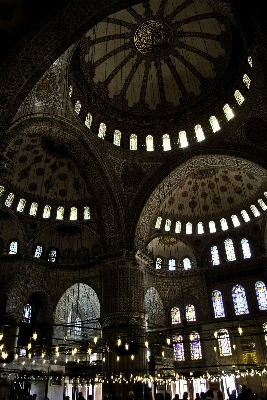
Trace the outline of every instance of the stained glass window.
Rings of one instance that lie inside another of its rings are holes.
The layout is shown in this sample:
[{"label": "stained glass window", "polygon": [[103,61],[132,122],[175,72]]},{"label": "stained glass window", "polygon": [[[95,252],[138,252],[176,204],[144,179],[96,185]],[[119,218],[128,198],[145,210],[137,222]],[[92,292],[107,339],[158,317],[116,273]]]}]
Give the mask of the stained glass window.
[{"label": "stained glass window", "polygon": [[248,56],[248,62],[251,68],[253,65],[252,57],[250,56]]},{"label": "stained glass window", "polygon": [[170,260],[169,258],[168,265],[170,271],[174,271],[176,268],[176,260],[173,258],[171,258]]},{"label": "stained glass window", "polygon": [[172,149],[171,148],[170,138],[168,134],[164,134],[162,138],[162,143],[163,149],[164,151],[168,151]]},{"label": "stained glass window", "polygon": [[232,239],[228,238],[224,241],[224,244],[226,253],[226,257],[227,261],[234,261],[236,260],[235,251]]},{"label": "stained glass window", "polygon": [[2,196],[2,194],[3,194],[5,189],[4,186],[0,186],[0,196]]},{"label": "stained glass window", "polygon": [[64,207],[60,206],[57,208],[57,212],[56,219],[61,220],[63,220],[64,216]]},{"label": "stained glass window", "polygon": [[163,262],[162,258],[158,257],[156,259],[156,269],[161,269],[162,268],[162,264]]},{"label": "stained glass window", "polygon": [[250,218],[246,210],[242,210],[241,213],[241,215],[245,222],[249,222],[250,220]]},{"label": "stained glass window", "polygon": [[200,336],[197,332],[193,331],[190,336],[190,344],[191,360],[198,360],[202,359],[202,353],[201,349]]},{"label": "stained glass window", "polygon": [[195,309],[194,305],[189,305],[191,304],[187,305],[186,304],[185,311],[186,315],[186,319],[188,322],[192,322],[196,321],[196,318]]},{"label": "stained glass window", "polygon": [[82,323],[80,318],[78,316],[75,320],[74,327],[74,334],[77,335],[81,335],[82,331]]},{"label": "stained glass window", "polygon": [[42,247],[41,245],[37,245],[37,248],[36,246],[34,257],[36,258],[40,258],[42,254]]},{"label": "stained glass window", "polygon": [[70,84],[68,94],[71,99],[73,91],[73,86],[71,85]]},{"label": "stained glass window", "polygon": [[223,300],[221,292],[218,290],[214,290],[212,293],[212,299],[214,314],[215,318],[220,318],[225,317],[225,314]]},{"label": "stained glass window", "polygon": [[166,219],[165,226],[165,231],[170,231],[171,224],[171,220],[170,219]]},{"label": "stained glass window", "polygon": [[32,308],[30,304],[26,304],[24,307],[23,311],[23,315],[22,322],[26,323],[30,323],[31,321],[32,312]]},{"label": "stained glass window", "polygon": [[31,204],[29,215],[32,216],[36,216],[38,207],[38,203],[34,202]]},{"label": "stained glass window", "polygon": [[192,223],[188,222],[187,224],[186,222],[186,234],[192,234]]},{"label": "stained glass window", "polygon": [[173,307],[171,310],[171,318],[172,324],[177,324],[181,323],[181,318],[180,309],[177,307]]},{"label": "stained glass window", "polygon": [[234,117],[234,115],[233,111],[229,105],[230,104],[226,104],[223,107],[223,111],[226,118],[228,122],[230,120]]},{"label": "stained glass window", "polygon": [[10,243],[9,254],[17,254],[18,248],[18,243],[17,241],[13,241]]},{"label": "stained glass window", "polygon": [[185,131],[180,131],[179,134],[179,146],[182,148],[188,147],[188,143],[187,136]]},{"label": "stained glass window", "polygon": [[241,103],[243,103],[245,99],[244,97],[239,90],[237,90],[234,92],[234,96],[236,101],[239,106],[243,104]]},{"label": "stained glass window", "polygon": [[78,99],[75,104],[74,109],[77,114],[79,114],[81,110],[81,103]]},{"label": "stained glass window", "polygon": [[93,118],[91,113],[87,113],[85,120],[85,125],[90,129],[92,125],[92,122]]},{"label": "stained glass window", "polygon": [[130,150],[137,150],[137,135],[135,134],[131,134],[130,137]]},{"label": "stained glass window", "polygon": [[248,89],[250,88],[251,80],[246,73],[245,75],[244,73],[243,78],[243,82]]},{"label": "stained glass window", "polygon": [[221,228],[223,231],[228,230],[228,226],[227,222],[225,218],[221,218],[220,222],[221,224]]},{"label": "stained glass window", "polygon": [[114,137],[113,144],[117,146],[120,146],[121,142],[121,131],[117,130],[115,130],[114,133]]},{"label": "stained glass window", "polygon": [[49,252],[48,261],[53,262],[57,261],[56,260],[56,252],[57,254],[56,250],[52,250]]},{"label": "stained glass window", "polygon": [[245,238],[244,237],[241,241],[241,244],[243,255],[244,260],[246,258],[251,258],[251,252],[249,243],[247,239]]},{"label": "stained glass window", "polygon": [[215,233],[216,231],[216,226],[214,221],[209,221],[209,227],[210,233]]},{"label": "stained glass window", "polygon": [[154,143],[153,136],[151,135],[147,135],[146,138],[146,150],[149,151],[154,151]]},{"label": "stained glass window", "polygon": [[265,333],[265,343],[267,347],[267,323],[266,321],[263,325],[263,329]]},{"label": "stained glass window", "polygon": [[99,126],[98,137],[102,139],[105,139],[106,131],[106,124],[102,122],[101,122]]},{"label": "stained glass window", "polygon": [[267,210],[267,206],[264,201],[260,198],[258,200],[258,204],[259,204],[263,211]]},{"label": "stained glass window", "polygon": [[23,212],[26,204],[26,200],[24,199],[20,199],[20,200],[17,207],[17,211],[19,212]]},{"label": "stained glass window", "polygon": [[84,209],[84,220],[89,220],[91,217],[90,212],[90,208],[87,206],[85,206]]},{"label": "stained glass window", "polygon": [[5,204],[8,208],[9,207],[11,206],[14,199],[14,195],[13,193],[9,193],[9,194],[5,202]]},{"label": "stained glass window", "polygon": [[213,132],[214,133],[220,130],[220,126],[218,121],[216,117],[215,116],[211,116],[209,119],[210,124]]},{"label": "stained glass window", "polygon": [[181,222],[180,221],[176,221],[175,229],[175,233],[181,233]]},{"label": "stained glass window", "polygon": [[202,125],[197,124],[195,127],[195,133],[197,142],[201,142],[201,141],[205,140],[205,135],[203,130],[201,126]]},{"label": "stained glass window", "polygon": [[220,329],[218,332],[218,342],[220,354],[220,356],[228,356],[232,355],[231,346],[229,335],[228,331],[225,329]]},{"label": "stained glass window", "polygon": [[220,259],[218,249],[219,248],[215,245],[211,247],[211,251],[212,265],[219,265],[220,263]]},{"label": "stained glass window", "polygon": [[259,307],[259,310],[264,311],[262,310],[267,310],[267,294],[265,282],[259,281],[255,283],[255,289],[258,303]]},{"label": "stained glass window", "polygon": [[70,214],[70,220],[77,220],[77,208],[75,207],[71,207]]},{"label": "stained glass window", "polygon": [[204,234],[204,229],[203,222],[198,222],[197,227],[197,233],[200,234]]},{"label": "stained glass window", "polygon": [[183,264],[184,269],[187,270],[191,269],[191,264],[192,264],[190,259],[187,257],[185,257],[182,262]]},{"label": "stained glass window", "polygon": [[162,220],[162,217],[157,217],[156,223],[155,226],[156,229],[160,229]]},{"label": "stained glass window", "polygon": [[43,218],[50,218],[51,208],[49,205],[47,205],[44,207]]},{"label": "stained glass window", "polygon": [[259,211],[255,205],[251,205],[250,208],[252,212],[255,217],[259,217],[260,216],[260,212]]},{"label": "stained glass window", "polygon": [[184,352],[183,337],[180,335],[176,335],[178,336],[173,337],[173,342],[174,356],[174,360],[179,362],[185,360]]},{"label": "stained glass window", "polygon": [[238,215],[231,215],[231,219],[234,227],[236,227],[240,226],[240,222],[237,216]]},{"label": "stained glass window", "polygon": [[235,314],[238,315],[249,314],[249,311],[246,296],[245,289],[240,285],[238,284],[234,286],[232,290],[232,297],[234,306]]}]

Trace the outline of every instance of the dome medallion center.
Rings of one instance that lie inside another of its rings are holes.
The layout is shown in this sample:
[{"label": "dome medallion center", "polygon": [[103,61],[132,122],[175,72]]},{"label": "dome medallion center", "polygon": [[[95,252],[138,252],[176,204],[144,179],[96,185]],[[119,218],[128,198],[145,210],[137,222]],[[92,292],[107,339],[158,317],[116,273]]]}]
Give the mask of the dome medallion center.
[{"label": "dome medallion center", "polygon": [[160,56],[166,52],[170,47],[172,45],[173,37],[172,29],[165,22],[161,21],[148,20],[141,24],[137,29],[134,35],[134,43],[136,48],[139,52],[145,56]]}]

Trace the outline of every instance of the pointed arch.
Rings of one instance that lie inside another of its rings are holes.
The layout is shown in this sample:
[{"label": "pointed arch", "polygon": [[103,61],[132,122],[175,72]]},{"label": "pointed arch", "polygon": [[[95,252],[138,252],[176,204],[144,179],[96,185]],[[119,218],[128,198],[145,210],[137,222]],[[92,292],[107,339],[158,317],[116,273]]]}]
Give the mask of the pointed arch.
[{"label": "pointed arch", "polygon": [[155,327],[164,326],[166,321],[165,320],[165,312],[162,300],[157,290],[153,287],[149,288],[151,289],[148,289],[145,295],[145,313],[147,314],[148,318],[148,326],[152,328]]}]

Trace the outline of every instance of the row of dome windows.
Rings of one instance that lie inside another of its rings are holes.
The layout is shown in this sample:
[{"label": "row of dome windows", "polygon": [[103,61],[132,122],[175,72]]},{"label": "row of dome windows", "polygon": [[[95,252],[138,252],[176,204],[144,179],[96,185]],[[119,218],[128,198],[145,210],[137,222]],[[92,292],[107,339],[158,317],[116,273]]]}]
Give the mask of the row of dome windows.
[{"label": "row of dome windows", "polygon": [[[178,134],[178,143],[180,148],[185,148],[189,146],[186,131],[182,130]],[[201,125],[197,123],[194,128],[195,136],[195,140],[198,142],[205,140],[205,134]],[[212,132],[215,133],[221,129],[218,119],[214,115],[209,117],[209,121]],[[170,137],[167,133],[162,136],[162,145],[163,151],[167,151],[171,150],[171,142]],[[223,112],[227,121],[230,121],[234,116],[234,112],[227,102],[223,107]],[[130,134],[129,145],[130,150],[138,150],[138,138],[137,134]],[[152,135],[146,135],[146,151],[154,151],[154,139]],[[113,144],[117,146],[121,145],[122,134],[121,131],[116,129],[113,135]],[[107,127],[105,123],[101,121],[98,131],[98,137],[102,139],[106,138]],[[239,90],[235,90],[234,95],[235,101],[240,107],[246,99]],[[93,121],[93,115],[89,112],[86,116],[84,124],[90,129]],[[243,74],[243,82],[247,89],[249,89],[251,84],[251,80],[247,74]],[[74,106],[75,113],[79,115],[82,107],[80,100],[77,100]],[[73,87],[69,86],[69,97],[72,97]],[[249,55],[248,60],[249,65],[252,67],[252,59]]]},{"label": "row of dome windows", "polygon": [[[78,219],[78,211],[77,207],[71,207],[70,209],[69,220],[74,221]],[[65,210],[63,206],[58,206],[56,212],[56,220],[64,220],[64,214]],[[6,207],[10,208],[12,205],[15,197],[14,193],[9,193],[4,203]],[[26,200],[22,198],[18,201],[17,209],[16,207],[17,212],[23,212],[25,208],[26,204]],[[31,216],[36,216],[38,209],[38,203],[32,202],[30,207],[29,214]],[[45,204],[43,211],[43,218],[46,219],[50,218],[51,214],[51,206]],[[87,206],[83,206],[83,219],[88,221],[91,217],[90,212],[90,208]],[[4,186],[0,186],[0,196],[2,196],[5,190]]]},{"label": "row of dome windows", "polygon": [[[252,214],[255,218],[259,217],[261,214],[257,206],[253,204],[249,206]],[[220,218],[220,226],[222,231],[225,231],[229,229],[228,223],[225,218]],[[231,220],[233,227],[237,227],[241,224],[239,219],[236,214],[231,215]],[[193,234],[193,225],[190,221],[185,224],[185,234]],[[203,222],[198,222],[196,228],[196,234],[204,234],[204,226]],[[250,216],[246,210],[242,210],[240,214],[245,223],[250,221]],[[171,219],[167,218],[165,222],[164,230],[168,233],[171,229],[172,223]],[[209,221],[209,233],[215,233],[217,230],[215,221]],[[174,231],[175,229],[175,233],[182,233],[182,225],[181,221],[176,221]],[[267,210],[267,204],[260,197],[257,201],[262,210],[265,211]],[[156,221],[155,228],[160,230],[162,222],[162,217],[158,216]],[[264,195],[267,199],[267,192],[264,192]]]}]

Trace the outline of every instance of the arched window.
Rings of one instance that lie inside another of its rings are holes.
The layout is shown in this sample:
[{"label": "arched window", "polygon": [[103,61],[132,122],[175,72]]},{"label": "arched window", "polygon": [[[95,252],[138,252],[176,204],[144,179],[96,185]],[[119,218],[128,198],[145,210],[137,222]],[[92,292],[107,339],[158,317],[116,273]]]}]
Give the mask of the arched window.
[{"label": "arched window", "polygon": [[198,360],[202,359],[202,353],[201,349],[200,336],[197,332],[193,331],[190,336],[190,346],[191,360]]},{"label": "arched window", "polygon": [[241,106],[245,99],[244,97],[239,90],[237,90],[234,92],[234,96],[236,101],[239,106]]},{"label": "arched window", "polygon": [[99,126],[98,137],[102,139],[105,139],[106,131],[106,124],[102,122],[101,122]]},{"label": "arched window", "polygon": [[201,126],[202,125],[197,124],[195,127],[195,133],[197,142],[201,142],[201,141],[205,140],[205,135],[203,130]]},{"label": "arched window", "polygon": [[248,62],[251,68],[253,65],[252,57],[250,56],[248,56]]},{"label": "arched window", "polygon": [[174,361],[178,361],[178,362],[186,360],[185,359],[184,352],[183,337],[180,335],[176,335],[173,339],[174,358]]},{"label": "arched window", "polygon": [[20,199],[17,207],[17,211],[19,212],[23,212],[26,204],[26,200],[24,199]]},{"label": "arched window", "polygon": [[35,251],[34,257],[36,258],[40,258],[42,254],[42,247],[41,245],[37,245]]},{"label": "arched window", "polygon": [[18,250],[18,242],[16,241],[12,241],[10,244],[9,248],[9,252],[10,256],[12,254],[17,254]]},{"label": "arched window", "polygon": [[223,231],[228,230],[228,226],[227,222],[225,218],[221,218],[220,222],[221,224],[221,228]]},{"label": "arched window", "polygon": [[215,245],[211,247],[211,253],[212,265],[219,265],[220,263],[220,259],[218,249],[219,248]]},{"label": "arched window", "polygon": [[74,334],[80,336],[82,332],[82,323],[80,318],[78,316],[75,320],[74,327]]},{"label": "arched window", "polygon": [[191,269],[192,264],[190,259],[187,257],[185,257],[182,261],[183,266],[184,270],[188,270]]},{"label": "arched window", "polygon": [[185,131],[180,131],[179,134],[179,147],[182,148],[188,147],[188,143],[187,136]]},{"label": "arched window", "polygon": [[57,212],[56,219],[59,220],[63,220],[64,216],[64,207],[60,206],[57,208]]},{"label": "arched window", "polygon": [[251,252],[249,243],[247,239],[245,238],[244,237],[241,241],[241,244],[243,255],[244,260],[246,258],[251,258]]},{"label": "arched window", "polygon": [[158,257],[156,259],[156,269],[161,269],[162,267],[163,262],[162,258]]},{"label": "arched window", "polygon": [[170,258],[168,261],[168,266],[170,271],[174,271],[176,268],[176,260],[174,258]]},{"label": "arched window", "polygon": [[175,233],[181,233],[181,222],[180,221],[176,221],[175,229]]},{"label": "arched window", "polygon": [[263,211],[267,210],[267,206],[264,201],[260,198],[258,200],[258,204],[259,204]]},{"label": "arched window", "polygon": [[236,227],[240,226],[240,222],[237,216],[238,215],[231,215],[231,219],[234,227]]},{"label": "arched window", "polygon": [[3,194],[5,189],[4,186],[0,186],[0,196],[2,196],[2,194]]},{"label": "arched window", "polygon": [[77,220],[77,208],[75,207],[71,207],[70,214],[70,220]]},{"label": "arched window", "polygon": [[84,209],[84,214],[83,212],[84,216],[84,220],[89,220],[91,217],[90,212],[90,208],[87,206],[85,206]]},{"label": "arched window", "polygon": [[196,321],[196,316],[195,309],[194,305],[188,304],[190,305],[186,305],[185,309],[186,319],[188,322],[192,322]]},{"label": "arched window", "polygon": [[50,218],[51,211],[51,207],[48,205],[47,205],[44,207],[43,218]]},{"label": "arched window", "polygon": [[215,116],[211,116],[209,119],[210,124],[213,132],[214,133],[220,130],[220,126],[218,121],[216,117]]},{"label": "arched window", "polygon": [[171,224],[171,220],[170,219],[166,219],[165,226],[165,231],[170,231]]},{"label": "arched window", "polygon": [[50,250],[48,257],[48,261],[50,262],[54,262],[56,261],[56,257],[57,253],[56,250],[52,249],[53,250]]},{"label": "arched window", "polygon": [[204,229],[203,222],[198,222],[197,227],[197,233],[200,234],[204,234]]},{"label": "arched window", "polygon": [[181,322],[181,318],[180,309],[177,307],[173,307],[171,310],[171,318],[172,324],[180,324]]},{"label": "arched window", "polygon": [[240,285],[238,284],[234,286],[232,290],[232,297],[234,306],[235,314],[238,315],[249,314],[249,311],[246,296],[245,289]]},{"label": "arched window", "polygon": [[81,110],[81,102],[78,100],[77,100],[74,107],[75,112],[79,115],[79,114]]},{"label": "arched window", "polygon": [[160,229],[162,220],[162,217],[157,217],[156,223],[155,226],[156,229]]},{"label": "arched window", "polygon": [[73,91],[73,86],[71,85],[70,84],[68,94],[71,99]]},{"label": "arched window", "polygon": [[260,212],[259,211],[255,205],[251,205],[250,208],[252,212],[255,217],[259,217],[260,216]]},{"label": "arched window", "polygon": [[259,310],[264,311],[262,310],[267,310],[267,294],[265,282],[259,281],[255,283],[255,289],[258,303],[259,309]]},{"label": "arched window", "polygon": [[231,120],[234,116],[234,115],[233,111],[229,105],[230,104],[225,104],[223,107],[223,111],[227,121]]},{"label": "arched window", "polygon": [[147,135],[146,138],[146,150],[149,151],[154,151],[154,143],[153,136],[151,135]]},{"label": "arched window", "polygon": [[241,213],[241,215],[245,222],[249,222],[250,220],[250,218],[246,210],[242,210]]},{"label": "arched window", "polygon": [[220,354],[220,356],[230,356],[232,355],[231,346],[229,335],[228,331],[225,329],[220,329],[218,332],[218,342]]},{"label": "arched window", "polygon": [[216,226],[214,221],[209,221],[209,227],[210,233],[215,233],[216,231]]},{"label": "arched window", "polygon": [[85,125],[88,126],[86,127],[90,129],[92,125],[92,122],[93,118],[91,113],[89,112],[88,112],[85,119]]},{"label": "arched window", "polygon": [[236,260],[235,251],[232,239],[228,238],[224,241],[225,250],[226,254],[226,257],[227,261],[234,261]]},{"label": "arched window", "polygon": [[5,202],[5,204],[7,207],[11,207],[12,204],[14,199],[14,195],[13,193],[9,193],[9,194]]},{"label": "arched window", "polygon": [[30,323],[31,322],[32,312],[32,306],[30,304],[26,304],[24,307],[23,311],[23,315],[22,322],[26,323]]},{"label": "arched window", "polygon": [[131,134],[130,137],[130,150],[137,150],[137,135],[135,134]]},{"label": "arched window", "polygon": [[218,290],[214,290],[212,293],[212,299],[214,314],[215,318],[221,318],[225,317],[225,314],[223,300],[221,292]]},{"label": "arched window", "polygon": [[117,146],[120,146],[121,142],[121,131],[117,130],[115,130],[114,133],[114,137],[113,144]]},{"label": "arched window", "polygon": [[192,223],[188,222],[187,224],[186,222],[186,234],[192,234]]},{"label": "arched window", "polygon": [[243,82],[248,89],[250,88],[251,80],[246,73],[245,75],[244,73],[243,78]]},{"label": "arched window", "polygon": [[38,203],[34,202],[31,204],[29,215],[31,216],[35,216],[37,215]]},{"label": "arched window", "polygon": [[168,151],[172,149],[171,148],[170,138],[168,134],[164,134],[162,138],[162,143],[163,149],[164,151]]}]

